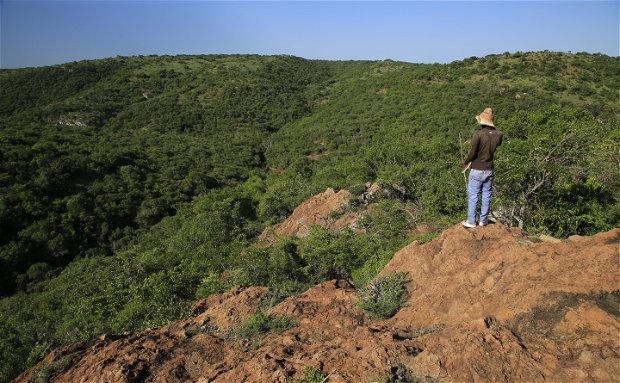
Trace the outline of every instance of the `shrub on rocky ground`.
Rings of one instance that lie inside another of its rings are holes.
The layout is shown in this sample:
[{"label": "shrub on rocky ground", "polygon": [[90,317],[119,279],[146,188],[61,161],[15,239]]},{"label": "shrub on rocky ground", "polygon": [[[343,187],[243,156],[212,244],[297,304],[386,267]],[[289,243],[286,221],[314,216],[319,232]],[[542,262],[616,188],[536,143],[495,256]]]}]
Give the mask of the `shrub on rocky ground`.
[{"label": "shrub on rocky ground", "polygon": [[370,313],[374,316],[383,319],[391,317],[396,314],[403,305],[406,297],[406,289],[405,285],[408,280],[406,273],[402,272],[398,272],[387,276],[381,276],[370,282],[367,286],[360,290],[358,306],[364,310]]},{"label": "shrub on rocky ground", "polygon": [[263,312],[260,312],[246,319],[238,328],[232,330],[232,335],[235,337],[247,339],[251,339],[270,332],[282,332],[292,327],[296,324],[294,319],[289,317],[270,315]]}]

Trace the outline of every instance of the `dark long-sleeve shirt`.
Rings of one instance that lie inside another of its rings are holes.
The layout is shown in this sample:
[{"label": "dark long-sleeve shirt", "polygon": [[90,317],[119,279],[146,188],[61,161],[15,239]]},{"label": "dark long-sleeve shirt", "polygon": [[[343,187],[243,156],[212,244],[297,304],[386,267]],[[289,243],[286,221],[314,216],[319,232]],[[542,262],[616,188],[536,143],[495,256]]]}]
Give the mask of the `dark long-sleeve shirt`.
[{"label": "dark long-sleeve shirt", "polygon": [[482,126],[482,128],[475,132],[471,141],[472,147],[465,161],[464,165],[471,162],[471,168],[479,170],[493,170],[493,163],[494,153],[497,147],[501,145],[503,136],[503,133],[491,127],[486,126]]}]

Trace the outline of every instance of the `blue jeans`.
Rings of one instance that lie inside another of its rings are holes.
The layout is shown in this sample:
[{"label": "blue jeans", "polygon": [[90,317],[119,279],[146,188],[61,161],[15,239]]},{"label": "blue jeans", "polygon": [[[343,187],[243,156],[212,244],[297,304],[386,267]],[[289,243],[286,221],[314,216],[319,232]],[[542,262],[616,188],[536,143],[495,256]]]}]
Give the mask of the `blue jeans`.
[{"label": "blue jeans", "polygon": [[480,215],[480,221],[484,224],[488,224],[488,217],[490,210],[490,206],[493,186],[494,174],[493,170],[480,170],[472,169],[469,174],[468,195],[468,223],[475,225],[476,223],[476,215],[478,200],[478,196],[481,191],[482,195],[482,199]]}]

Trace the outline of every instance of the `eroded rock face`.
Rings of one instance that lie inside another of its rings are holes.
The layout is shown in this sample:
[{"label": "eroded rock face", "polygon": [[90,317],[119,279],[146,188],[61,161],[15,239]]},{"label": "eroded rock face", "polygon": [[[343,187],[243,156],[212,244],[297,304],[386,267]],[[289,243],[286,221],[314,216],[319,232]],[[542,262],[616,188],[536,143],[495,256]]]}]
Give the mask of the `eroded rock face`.
[{"label": "eroded rock face", "polygon": [[328,382],[408,381],[453,382],[617,381],[620,374],[620,293],[620,228],[591,237],[579,237],[557,243],[533,243],[519,230],[496,225],[467,230],[457,224],[429,243],[414,242],[398,252],[382,273],[405,271],[409,276],[407,305],[389,320],[375,320],[356,307],[355,288],[345,281],[328,281],[270,308],[270,314],[293,316],[298,324],[285,332],[250,341],[230,338],[226,330],[259,310],[268,292],[265,288],[236,288],[224,294],[210,297],[194,305],[196,317],[133,335],[105,336],[54,351],[42,363],[18,378],[16,382],[28,382],[42,366],[64,358],[68,367],[51,380],[57,382],[282,382],[303,376],[304,369],[311,366],[329,374]]}]

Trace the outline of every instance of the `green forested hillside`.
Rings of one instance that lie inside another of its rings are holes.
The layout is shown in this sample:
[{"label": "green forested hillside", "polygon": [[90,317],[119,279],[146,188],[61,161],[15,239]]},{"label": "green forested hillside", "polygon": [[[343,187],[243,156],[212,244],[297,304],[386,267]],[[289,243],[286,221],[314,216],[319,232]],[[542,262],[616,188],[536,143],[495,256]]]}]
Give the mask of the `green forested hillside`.
[{"label": "green forested hillside", "polygon": [[[107,332],[120,332],[158,325],[185,315],[192,300],[237,284],[262,284],[274,287],[274,301],[327,278],[344,277],[363,284],[407,239],[407,230],[422,222],[438,227],[462,220],[466,208],[465,183],[459,167],[468,139],[476,128],[474,116],[488,105],[496,111],[498,128],[506,133],[497,155],[494,209],[501,222],[534,232],[561,236],[589,234],[620,225],[620,136],[620,59],[599,55],[539,52],[495,55],[439,65],[414,64],[390,61],[313,61],[287,56],[216,56],[122,57],[39,68],[0,71],[0,295],[0,381],[6,381],[54,347]],[[364,234],[332,233],[317,228],[308,240],[284,240],[272,249],[255,249],[251,245],[263,228],[284,218],[302,200],[329,187],[356,189],[369,180],[399,190],[400,200],[381,200]]]}]

